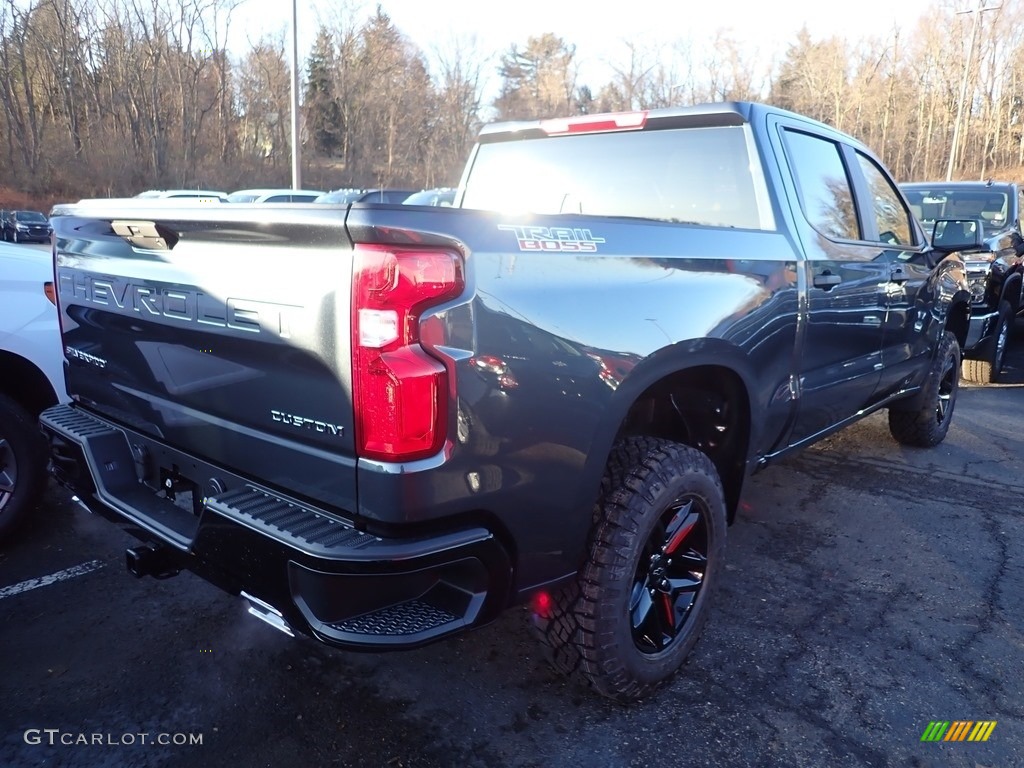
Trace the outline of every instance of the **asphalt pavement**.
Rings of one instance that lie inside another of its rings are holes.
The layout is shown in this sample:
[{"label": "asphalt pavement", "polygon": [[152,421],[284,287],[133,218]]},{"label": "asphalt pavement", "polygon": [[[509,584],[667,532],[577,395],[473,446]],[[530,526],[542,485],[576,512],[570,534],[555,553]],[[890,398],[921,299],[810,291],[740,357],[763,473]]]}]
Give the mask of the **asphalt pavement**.
[{"label": "asphalt pavement", "polygon": [[[329,766],[423,768],[662,766],[1024,766],[1024,476],[1024,334],[1018,330],[1004,385],[962,387],[950,433],[943,445],[929,451],[901,447],[890,438],[883,412],[753,477],[729,539],[727,571],[711,622],[680,675],[656,697],[630,707],[615,705],[563,680],[545,665],[520,609],[473,633],[419,650],[378,655],[341,652],[283,635],[246,614],[246,605],[187,573],[166,581],[136,580],[125,572],[122,553],[135,540],[79,508],[55,486],[27,531],[0,552],[0,766]],[[995,723],[986,741],[921,741],[933,722]]]}]

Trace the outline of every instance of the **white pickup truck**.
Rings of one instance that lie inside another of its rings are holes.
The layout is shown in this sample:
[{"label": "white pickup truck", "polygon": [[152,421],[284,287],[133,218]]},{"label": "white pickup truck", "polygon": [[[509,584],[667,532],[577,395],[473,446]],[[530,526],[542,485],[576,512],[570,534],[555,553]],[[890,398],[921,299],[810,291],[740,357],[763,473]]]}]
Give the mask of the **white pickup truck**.
[{"label": "white pickup truck", "polygon": [[52,262],[48,251],[33,247],[0,243],[0,543],[4,540],[36,505],[45,487],[47,452],[37,424],[38,413],[48,407],[67,400],[58,319],[54,303]]}]

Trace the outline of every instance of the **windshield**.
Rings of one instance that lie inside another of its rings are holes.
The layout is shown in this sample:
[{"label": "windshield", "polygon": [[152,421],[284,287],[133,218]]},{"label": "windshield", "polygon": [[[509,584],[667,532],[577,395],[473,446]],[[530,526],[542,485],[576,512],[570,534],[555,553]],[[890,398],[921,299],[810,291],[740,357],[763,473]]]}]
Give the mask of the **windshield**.
[{"label": "windshield", "polygon": [[934,188],[903,188],[911,208],[916,217],[924,224],[931,224],[940,219],[982,219],[987,228],[997,228],[1007,225],[1008,197],[1007,193],[996,188],[987,187],[979,189]]},{"label": "windshield", "polygon": [[234,193],[228,196],[228,202],[237,203],[250,203],[255,201],[259,196],[259,194],[238,192],[240,193]]},{"label": "windshield", "polygon": [[19,211],[15,213],[16,219],[20,221],[45,223],[47,220],[45,216],[40,212],[28,211]]}]

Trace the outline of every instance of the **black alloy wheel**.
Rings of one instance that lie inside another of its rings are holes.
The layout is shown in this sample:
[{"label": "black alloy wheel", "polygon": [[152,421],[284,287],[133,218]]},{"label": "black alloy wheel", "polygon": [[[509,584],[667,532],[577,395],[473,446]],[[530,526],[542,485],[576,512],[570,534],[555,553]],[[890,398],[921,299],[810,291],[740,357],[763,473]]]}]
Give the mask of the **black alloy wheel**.
[{"label": "black alloy wheel", "polygon": [[629,608],[634,644],[644,654],[657,654],[663,652],[679,639],[703,584],[708,562],[707,521],[710,511],[700,498],[683,497],[671,505],[645,544],[640,564],[634,576]]},{"label": "black alloy wheel", "polygon": [[941,373],[938,384],[938,390],[934,416],[936,424],[940,426],[944,425],[951,417],[956,395],[960,373],[958,364],[959,360],[951,355],[947,355],[943,359]]},{"label": "black alloy wheel", "polygon": [[889,426],[891,434],[901,444],[919,447],[934,447],[943,441],[951,423],[959,387],[961,368],[960,346],[955,336],[946,330],[941,338],[926,379],[917,395],[905,400],[893,403],[889,408]]}]

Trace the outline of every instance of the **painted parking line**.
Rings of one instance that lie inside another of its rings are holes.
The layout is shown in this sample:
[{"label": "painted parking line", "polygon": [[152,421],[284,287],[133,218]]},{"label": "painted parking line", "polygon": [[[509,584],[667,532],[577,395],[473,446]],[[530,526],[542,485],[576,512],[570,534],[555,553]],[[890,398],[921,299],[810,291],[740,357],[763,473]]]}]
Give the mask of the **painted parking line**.
[{"label": "painted parking line", "polygon": [[63,581],[89,573],[103,567],[103,561],[95,560],[45,576],[28,580],[0,589],[0,599],[14,596],[34,589]]}]

